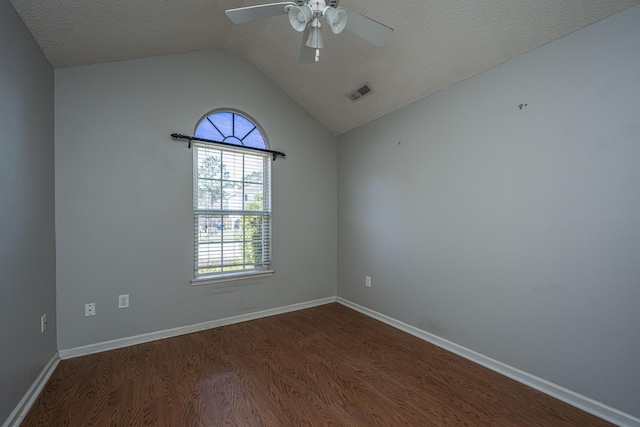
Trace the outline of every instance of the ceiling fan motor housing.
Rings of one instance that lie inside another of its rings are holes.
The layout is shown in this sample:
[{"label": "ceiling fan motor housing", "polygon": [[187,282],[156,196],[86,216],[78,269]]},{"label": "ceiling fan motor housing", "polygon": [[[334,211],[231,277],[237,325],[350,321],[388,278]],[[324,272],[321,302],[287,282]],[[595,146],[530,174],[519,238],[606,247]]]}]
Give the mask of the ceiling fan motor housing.
[{"label": "ceiling fan motor housing", "polygon": [[[337,8],[340,0],[327,0],[326,2],[325,0],[326,6],[330,7]],[[295,0],[298,6],[301,6],[308,3],[312,3],[314,1],[312,0]]]}]

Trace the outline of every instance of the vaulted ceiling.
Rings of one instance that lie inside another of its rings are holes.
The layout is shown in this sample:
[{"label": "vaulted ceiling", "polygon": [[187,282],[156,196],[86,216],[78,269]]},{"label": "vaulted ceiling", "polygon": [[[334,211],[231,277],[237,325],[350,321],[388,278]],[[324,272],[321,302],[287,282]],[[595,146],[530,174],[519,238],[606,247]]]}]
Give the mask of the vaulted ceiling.
[{"label": "vaulted ceiling", "polygon": [[[336,135],[343,133],[570,33],[640,2],[635,0],[410,0],[403,2],[372,0],[340,0],[340,6],[359,13],[393,28],[394,32],[381,48],[347,31],[335,36],[323,27],[324,46],[318,63],[302,65],[295,63],[302,35],[290,26],[286,15],[234,26],[224,13],[226,9],[255,5],[275,1],[243,0],[46,0],[10,0],[54,68],[58,68],[210,49],[224,49],[246,58]],[[368,82],[375,92],[354,103],[344,95]]]}]

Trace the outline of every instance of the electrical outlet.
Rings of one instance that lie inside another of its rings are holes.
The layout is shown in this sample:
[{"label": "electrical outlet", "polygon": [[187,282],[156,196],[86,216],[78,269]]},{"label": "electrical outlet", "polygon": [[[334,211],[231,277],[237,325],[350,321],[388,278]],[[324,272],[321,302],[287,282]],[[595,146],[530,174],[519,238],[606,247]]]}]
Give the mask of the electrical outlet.
[{"label": "electrical outlet", "polygon": [[46,331],[47,327],[47,317],[45,313],[41,318],[41,333],[43,333]]},{"label": "electrical outlet", "polygon": [[118,300],[118,308],[122,309],[123,308],[128,308],[129,306],[129,295],[127,294],[123,295],[119,295]]},{"label": "electrical outlet", "polygon": [[85,317],[89,317],[97,315],[96,314],[96,310],[95,303],[89,303],[85,304]]},{"label": "electrical outlet", "polygon": [[366,276],[365,279],[365,286],[367,287],[371,287],[371,278],[370,276]]}]

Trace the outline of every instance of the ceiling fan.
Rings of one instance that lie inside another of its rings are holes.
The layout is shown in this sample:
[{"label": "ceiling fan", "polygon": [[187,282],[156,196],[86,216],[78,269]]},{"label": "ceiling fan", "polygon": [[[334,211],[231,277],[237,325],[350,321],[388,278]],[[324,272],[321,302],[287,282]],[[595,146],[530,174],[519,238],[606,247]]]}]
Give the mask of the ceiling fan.
[{"label": "ceiling fan", "polygon": [[321,17],[326,22],[334,34],[340,34],[345,28],[350,31],[377,46],[382,46],[393,30],[389,27],[362,15],[337,6],[340,0],[297,0],[295,1],[273,3],[226,10],[226,14],[234,24],[240,24],[284,14],[288,14],[290,24],[297,32],[304,32],[297,62],[303,64],[317,62],[319,58],[319,49],[324,47],[321,32]]}]

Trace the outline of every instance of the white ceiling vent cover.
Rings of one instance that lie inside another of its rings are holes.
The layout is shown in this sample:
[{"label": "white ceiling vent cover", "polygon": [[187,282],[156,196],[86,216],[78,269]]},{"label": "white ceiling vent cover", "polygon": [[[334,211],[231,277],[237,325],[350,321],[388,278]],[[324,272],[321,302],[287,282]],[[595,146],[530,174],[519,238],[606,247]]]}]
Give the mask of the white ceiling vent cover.
[{"label": "white ceiling vent cover", "polygon": [[369,84],[365,83],[364,85],[346,95],[351,101],[355,102],[359,100],[373,92],[373,90]]}]

